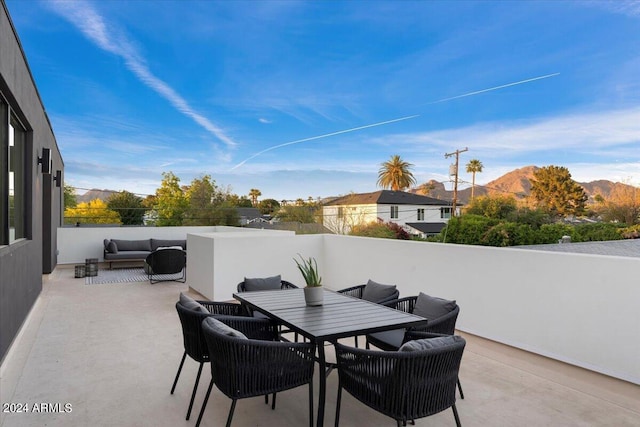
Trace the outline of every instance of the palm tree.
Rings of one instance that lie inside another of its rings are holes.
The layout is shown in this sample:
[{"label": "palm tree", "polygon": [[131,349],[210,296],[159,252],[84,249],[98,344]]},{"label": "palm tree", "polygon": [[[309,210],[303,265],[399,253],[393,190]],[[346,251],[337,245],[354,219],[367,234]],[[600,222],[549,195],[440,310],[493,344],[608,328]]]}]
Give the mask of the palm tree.
[{"label": "palm tree", "polygon": [[261,191],[258,189],[252,188],[249,193],[249,197],[251,198],[252,203],[254,207],[257,205],[257,201],[258,197],[262,195]]},{"label": "palm tree", "polygon": [[473,200],[474,196],[475,180],[476,173],[481,172],[482,172],[483,168],[483,166],[482,162],[476,159],[472,159],[467,163],[466,168],[466,172],[468,173],[472,173],[472,182],[471,199]]},{"label": "palm tree", "polygon": [[383,188],[390,188],[394,191],[401,191],[415,184],[416,180],[410,170],[413,164],[403,161],[399,155],[393,155],[389,160],[381,164],[381,168],[379,169],[377,185]]}]

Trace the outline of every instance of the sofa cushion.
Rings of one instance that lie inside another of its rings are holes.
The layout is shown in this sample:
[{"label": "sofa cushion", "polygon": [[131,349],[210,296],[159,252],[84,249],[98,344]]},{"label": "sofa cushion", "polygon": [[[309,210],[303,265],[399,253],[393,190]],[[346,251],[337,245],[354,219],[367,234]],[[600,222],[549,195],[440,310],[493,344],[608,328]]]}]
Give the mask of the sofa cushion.
[{"label": "sofa cushion", "polygon": [[115,242],[114,241],[110,241],[107,246],[106,249],[108,253],[117,254],[118,252],[118,248]]},{"label": "sofa cushion", "polygon": [[418,296],[414,307],[413,314],[423,317],[430,320],[433,320],[449,313],[456,307],[456,300],[448,300],[430,296],[421,292]]},{"label": "sofa cushion", "polygon": [[104,239],[103,242],[105,251],[106,249],[107,251],[108,246],[110,242],[110,239]]},{"label": "sofa cushion", "polygon": [[151,244],[150,239],[142,240],[122,240],[112,239],[112,242],[116,242],[115,243],[119,252],[122,251],[151,251]]},{"label": "sofa cushion", "polygon": [[399,351],[418,351],[431,349],[445,347],[459,342],[464,339],[459,336],[447,336],[445,337],[428,338],[422,339],[409,341],[404,344],[400,347]]},{"label": "sofa cushion", "polygon": [[281,275],[274,276],[265,278],[246,278],[245,276],[244,282],[246,291],[260,291],[281,289]]},{"label": "sofa cushion", "polygon": [[150,251],[119,251],[116,253],[104,253],[104,260],[144,260],[149,255]]},{"label": "sofa cushion", "polygon": [[151,248],[150,250],[154,251],[161,247],[171,247],[180,246],[182,250],[186,250],[186,240],[179,240],[155,239],[151,238]]},{"label": "sofa cushion", "polygon": [[243,339],[249,339],[241,332],[236,330],[216,319],[212,317],[208,317],[203,320],[203,323],[205,323],[215,331],[223,335]]},{"label": "sofa cushion", "polygon": [[365,300],[376,303],[393,297],[396,292],[396,285],[388,285],[377,283],[369,279],[362,293],[362,299]]}]

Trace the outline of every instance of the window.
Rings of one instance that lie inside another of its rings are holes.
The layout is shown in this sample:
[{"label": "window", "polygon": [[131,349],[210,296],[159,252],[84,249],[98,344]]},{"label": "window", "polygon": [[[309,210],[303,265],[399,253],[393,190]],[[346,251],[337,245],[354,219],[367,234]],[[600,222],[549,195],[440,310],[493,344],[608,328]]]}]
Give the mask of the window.
[{"label": "window", "polygon": [[0,244],[5,245],[26,237],[26,196],[27,180],[25,159],[26,155],[26,131],[15,116],[11,112],[9,105],[0,96],[0,146],[2,150],[0,157],[0,195],[2,208],[0,214]]},{"label": "window", "polygon": [[417,208],[417,220],[420,221],[424,221],[425,214],[425,210],[423,208],[419,208],[418,210]]},{"label": "window", "polygon": [[442,219],[446,219],[451,218],[451,216],[452,208],[448,207],[443,207],[441,208],[440,209],[440,216]]},{"label": "window", "polygon": [[338,219],[343,219],[344,217],[344,208],[342,207],[338,207],[338,211],[337,215]]},{"label": "window", "polygon": [[391,206],[390,217],[392,219],[397,219],[398,217],[398,206]]}]

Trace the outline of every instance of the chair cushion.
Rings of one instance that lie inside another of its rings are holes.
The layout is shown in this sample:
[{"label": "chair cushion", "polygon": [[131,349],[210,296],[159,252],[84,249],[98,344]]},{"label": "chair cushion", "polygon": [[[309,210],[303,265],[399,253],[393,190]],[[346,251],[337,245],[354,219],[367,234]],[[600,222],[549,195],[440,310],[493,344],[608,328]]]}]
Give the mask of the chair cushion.
[{"label": "chair cushion", "polygon": [[245,287],[246,291],[257,291],[272,290],[281,289],[281,275],[271,277],[263,278],[244,278]]},{"label": "chair cushion", "polygon": [[[390,346],[396,349],[402,346],[405,334],[405,329],[398,329],[394,330],[373,333],[369,335],[373,340],[377,340]],[[376,344],[374,341],[374,345]]]},{"label": "chair cushion", "polygon": [[396,285],[388,285],[377,283],[369,279],[362,293],[362,299],[372,302],[377,302],[382,301],[391,297],[395,294],[396,290]]},{"label": "chair cushion", "polygon": [[456,300],[448,300],[430,296],[421,292],[418,296],[414,307],[413,314],[423,317],[430,320],[433,320],[451,312],[456,306]]},{"label": "chair cushion", "polygon": [[198,302],[189,296],[181,292],[179,301],[181,305],[188,309],[201,312],[206,314],[210,314],[209,310]]},{"label": "chair cushion", "polygon": [[409,341],[404,344],[400,347],[398,351],[418,351],[439,348],[454,344],[464,339],[459,336],[447,336],[445,337],[428,338],[422,339]]},{"label": "chair cushion", "polygon": [[208,317],[203,320],[203,323],[205,323],[215,331],[223,335],[238,338],[245,339],[249,339],[241,332],[236,330],[216,319],[212,317]]}]

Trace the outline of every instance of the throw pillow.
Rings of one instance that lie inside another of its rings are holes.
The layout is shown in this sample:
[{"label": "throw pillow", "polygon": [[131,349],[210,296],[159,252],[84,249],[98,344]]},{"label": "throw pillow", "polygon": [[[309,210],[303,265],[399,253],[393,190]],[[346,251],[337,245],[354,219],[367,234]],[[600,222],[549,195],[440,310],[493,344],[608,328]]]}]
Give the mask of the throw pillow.
[{"label": "throw pillow", "polygon": [[115,254],[119,253],[118,252],[118,248],[115,242],[114,241],[110,241],[107,246],[107,252]]},{"label": "throw pillow", "polygon": [[433,320],[451,312],[456,306],[456,300],[448,300],[430,296],[421,292],[418,296],[414,307],[413,314],[423,317],[430,320]]},{"label": "throw pillow", "polygon": [[212,317],[208,317],[202,322],[207,324],[211,328],[215,331],[221,334],[226,336],[244,339],[249,339],[243,333],[234,329],[227,325]]},{"label": "throw pillow", "polygon": [[465,340],[459,336],[447,336],[445,337],[428,338],[422,339],[409,341],[402,345],[399,349],[399,351],[418,351],[439,348],[454,344]]},{"label": "throw pillow", "polygon": [[201,312],[205,314],[211,314],[205,307],[195,300],[189,296],[181,292],[179,301],[181,305],[188,309]]},{"label": "throw pillow", "polygon": [[281,289],[281,275],[274,276],[265,278],[244,278],[244,282],[246,291],[257,291],[274,290]]},{"label": "throw pillow", "polygon": [[377,283],[369,279],[362,293],[362,299],[365,300],[376,303],[386,300],[392,297],[396,294],[396,285],[388,285]]},{"label": "throw pillow", "polygon": [[104,239],[103,242],[105,251],[106,250],[107,250],[109,242],[110,242],[110,239]]}]

